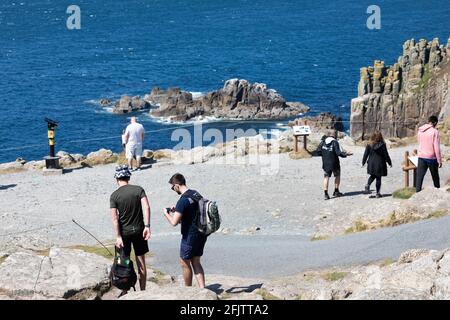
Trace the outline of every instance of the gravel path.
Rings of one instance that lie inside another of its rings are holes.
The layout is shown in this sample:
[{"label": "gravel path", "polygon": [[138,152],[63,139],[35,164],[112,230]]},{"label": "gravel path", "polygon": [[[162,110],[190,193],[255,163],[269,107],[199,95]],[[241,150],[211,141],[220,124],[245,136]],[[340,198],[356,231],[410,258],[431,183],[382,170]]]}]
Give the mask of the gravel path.
[{"label": "gravel path", "polygon": [[[360,165],[363,152],[362,147],[347,147],[354,152],[354,156],[342,160],[342,190],[348,196],[324,202],[321,187],[323,177],[320,158],[292,160],[284,153],[279,157],[279,172],[275,175],[262,175],[261,166],[245,164],[247,157],[242,157],[244,164],[222,165],[213,161],[194,165],[173,165],[151,168],[135,173],[131,181],[144,187],[150,199],[152,211],[153,247],[160,255],[165,249],[174,247],[172,239],[177,239],[180,229],[169,226],[162,214],[163,208],[174,204],[178,197],[170,188],[167,181],[174,172],[181,172],[186,176],[189,186],[200,191],[204,196],[218,201],[223,219],[224,235],[215,236],[211,243],[233,249],[249,246],[248,258],[253,261],[251,251],[263,243],[267,250],[262,256],[278,255],[282,252],[284,259],[278,263],[301,267],[289,250],[278,250],[285,247],[293,249],[292,239],[313,246],[322,246],[323,254],[328,247],[330,252],[335,249],[330,245],[342,240],[321,241],[319,245],[308,241],[316,231],[319,223],[323,229],[323,220],[328,219],[325,225],[335,232],[357,215],[391,211],[400,201],[387,196],[381,200],[371,199],[360,193],[367,179],[366,171]],[[113,178],[114,164],[72,171],[62,176],[44,176],[39,173],[27,172],[0,176],[0,220],[0,248],[14,244],[39,247],[51,245],[92,244],[92,239],[72,223],[71,218],[75,219],[102,240],[111,240],[113,236],[109,212],[109,195],[117,188]],[[402,186],[403,180],[401,164],[405,150],[412,150],[414,146],[391,150],[394,167],[383,181],[382,193],[389,194]],[[441,179],[444,183],[450,177],[450,168],[445,165],[441,172]],[[427,175],[425,186],[431,185],[431,178]],[[246,270],[254,270],[253,264],[249,264]],[[268,163],[267,157],[262,157],[263,163]],[[230,274],[238,270],[229,267]],[[63,224],[52,227],[47,226],[59,223]],[[31,232],[24,232],[31,229],[39,229]],[[411,247],[416,247],[412,241]],[[267,258],[261,258],[264,263]],[[268,245],[275,241],[273,246]]]},{"label": "gravel path", "polygon": [[[394,260],[398,259],[401,253],[411,249],[429,249],[442,250],[450,247],[450,215],[441,219],[422,221],[410,224],[368,232],[337,237],[329,240],[311,242],[305,237],[288,235],[284,236],[258,236],[225,235],[211,236],[207,243],[203,263],[207,273],[241,277],[263,279],[294,275],[305,271],[333,267],[344,267],[364,264],[389,258]],[[162,238],[156,238],[151,241],[151,249],[155,254],[151,262],[155,268],[170,274],[180,274],[180,268],[177,260],[179,239],[176,235]]]}]

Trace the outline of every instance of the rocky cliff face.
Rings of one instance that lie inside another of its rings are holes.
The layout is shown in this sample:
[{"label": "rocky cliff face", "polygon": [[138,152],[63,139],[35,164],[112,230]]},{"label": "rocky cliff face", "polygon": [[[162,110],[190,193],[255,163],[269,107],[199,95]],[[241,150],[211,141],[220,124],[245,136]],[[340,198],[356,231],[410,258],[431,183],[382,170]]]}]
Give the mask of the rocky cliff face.
[{"label": "rocky cliff face", "polygon": [[405,42],[403,46],[403,53],[395,64],[391,66],[385,66],[384,61],[376,60],[373,66],[360,68],[361,76],[358,88],[358,97],[353,99],[351,103],[351,136],[355,139],[367,139],[375,129],[379,129],[387,137],[396,137],[401,138],[415,135],[418,127],[427,121],[430,115],[439,116],[445,105],[450,103],[450,97],[448,93],[450,88],[449,76],[450,66],[450,37],[446,45],[439,44],[439,40],[435,39],[429,42],[423,39],[417,42],[413,39]]},{"label": "rocky cliff face", "polygon": [[284,98],[274,90],[267,88],[266,84],[256,83],[251,83],[246,80],[232,79],[225,82],[223,88],[209,93],[197,99],[193,98],[192,94],[182,91],[177,88],[172,88],[167,90],[153,89],[150,95],[146,95],[144,99],[151,104],[158,104],[159,108],[150,110],[151,115],[158,117],[164,117],[169,118],[174,121],[185,121],[200,116],[209,116],[219,118],[239,119],[243,120],[266,119],[282,119],[295,116],[301,113],[307,112],[310,109],[302,103],[292,103],[286,102]]}]

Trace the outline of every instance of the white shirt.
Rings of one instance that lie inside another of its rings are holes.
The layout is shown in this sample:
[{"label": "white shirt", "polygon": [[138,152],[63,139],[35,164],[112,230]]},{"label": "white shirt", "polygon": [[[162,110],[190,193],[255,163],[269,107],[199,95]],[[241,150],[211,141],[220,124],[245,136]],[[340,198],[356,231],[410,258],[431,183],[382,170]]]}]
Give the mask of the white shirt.
[{"label": "white shirt", "polygon": [[128,125],[126,129],[125,134],[128,134],[128,144],[132,145],[141,144],[142,144],[142,136],[145,131],[143,126],[139,123],[133,123],[129,125]]}]

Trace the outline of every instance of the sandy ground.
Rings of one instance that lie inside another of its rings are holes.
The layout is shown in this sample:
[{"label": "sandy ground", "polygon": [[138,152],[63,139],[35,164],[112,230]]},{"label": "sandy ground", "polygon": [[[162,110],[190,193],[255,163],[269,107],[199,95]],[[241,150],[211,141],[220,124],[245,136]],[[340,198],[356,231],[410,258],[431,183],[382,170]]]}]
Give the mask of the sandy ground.
[{"label": "sandy ground", "polygon": [[[360,215],[392,211],[400,201],[389,196],[393,191],[403,186],[403,176],[401,164],[405,150],[412,150],[415,146],[390,150],[394,166],[383,180],[382,192],[386,197],[379,199],[372,199],[361,193],[367,180],[366,169],[360,165],[364,149],[360,147],[348,147],[355,155],[341,161],[342,171],[342,190],[347,196],[327,201],[323,201],[321,158],[290,160],[286,153],[279,156],[279,163],[271,163],[278,172],[274,175],[261,174],[268,172],[259,165],[250,165],[246,156],[241,159],[242,164],[224,165],[213,161],[194,165],[171,165],[149,168],[133,174],[132,182],[145,188],[151,204],[153,237],[159,245],[166,239],[177,239],[180,229],[169,226],[162,214],[164,208],[175,204],[178,197],[171,189],[167,181],[174,172],[181,172],[186,176],[189,187],[196,189],[206,197],[218,201],[223,221],[224,234],[230,237],[237,236],[240,240],[244,236],[297,236],[306,241],[316,232],[319,222],[333,230]],[[14,245],[24,246],[47,247],[51,245],[95,244],[94,240],[71,222],[73,218],[102,240],[111,241],[113,237],[109,211],[109,196],[117,187],[113,177],[115,165],[108,165],[71,171],[61,176],[44,176],[38,172],[27,172],[0,176],[0,250],[6,250]],[[445,165],[441,172],[441,182],[445,183],[450,176],[450,167]],[[431,186],[431,177],[427,175],[424,186]],[[267,158],[262,158],[262,163],[269,163]],[[219,235],[216,241],[225,235]],[[330,223],[324,224],[324,219]]]}]

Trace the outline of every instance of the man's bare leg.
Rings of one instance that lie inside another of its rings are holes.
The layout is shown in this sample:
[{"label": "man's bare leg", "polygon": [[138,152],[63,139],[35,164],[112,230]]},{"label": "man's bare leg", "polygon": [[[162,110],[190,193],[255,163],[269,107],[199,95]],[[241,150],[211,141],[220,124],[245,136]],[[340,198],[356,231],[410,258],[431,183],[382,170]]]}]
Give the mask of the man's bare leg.
[{"label": "man's bare leg", "polygon": [[139,282],[141,291],[143,291],[146,289],[147,273],[145,259],[145,255],[141,255],[143,256],[136,256],[136,261],[138,270],[139,278]]},{"label": "man's bare leg", "polygon": [[138,170],[141,166],[141,161],[142,163],[141,159],[143,159],[141,157],[137,157],[136,159],[137,163],[137,168]]},{"label": "man's bare leg", "polygon": [[323,189],[324,191],[328,191],[329,181],[329,177],[324,177],[323,185]]},{"label": "man's bare leg", "polygon": [[183,277],[185,284],[185,286],[192,286],[193,274],[191,267],[191,260],[187,260],[180,258],[180,264],[182,268],[183,273]]},{"label": "man's bare leg", "polygon": [[340,176],[336,176],[338,177],[335,177],[335,189],[339,189],[341,179]]},{"label": "man's bare leg", "polygon": [[192,265],[193,269],[198,285],[199,288],[204,288],[205,286],[205,277],[204,270],[200,262],[201,257],[193,257],[191,260]]}]

